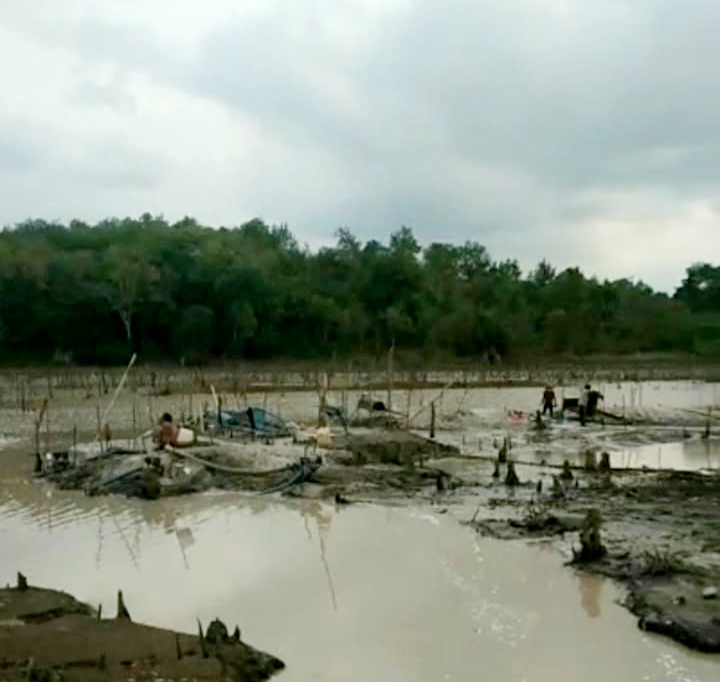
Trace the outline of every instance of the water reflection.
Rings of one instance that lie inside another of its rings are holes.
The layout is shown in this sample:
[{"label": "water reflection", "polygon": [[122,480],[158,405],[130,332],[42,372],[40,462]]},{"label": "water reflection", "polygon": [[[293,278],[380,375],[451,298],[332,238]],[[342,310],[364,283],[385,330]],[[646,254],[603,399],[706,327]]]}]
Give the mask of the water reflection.
[{"label": "water reflection", "polygon": [[[704,439],[697,439],[678,442],[639,444],[631,448],[619,449],[600,441],[594,448],[609,452],[611,467],[615,469],[673,469],[690,471],[720,469],[720,440]],[[522,462],[526,456],[531,457],[530,463],[538,464],[543,461],[558,466],[566,459],[574,466],[582,467],[585,463],[585,454],[579,445],[569,453],[567,448],[547,446],[532,453],[521,453],[517,461]]]},{"label": "water reflection", "polygon": [[191,528],[177,528],[175,534],[178,540],[184,563],[186,569],[190,569],[188,561],[186,550],[194,544],[194,539]]},{"label": "water reflection", "polygon": [[[564,569],[558,553],[519,543],[495,542],[478,538],[457,522],[468,510],[451,510],[439,516],[426,509],[350,506],[340,512],[332,505],[222,493],[148,502],[108,498],[88,498],[76,493],[56,492],[49,497],[44,486],[0,481],[0,579],[7,580],[19,567],[37,584],[53,584],[112,614],[116,589],[122,588],[133,618],[192,632],[197,617],[205,622],[217,617],[240,627],[251,643],[279,655],[289,664],[282,680],[411,682],[449,679],[476,680],[480,669],[489,679],[604,682],[610,678],[670,681],[668,661],[689,680],[710,680],[717,671],[712,658],[693,655],[663,640],[643,637],[631,616],[613,604],[614,586]],[[61,556],[64,570],[56,570]]]},{"label": "water reflection", "polygon": [[309,524],[309,518],[314,519],[318,535],[319,546],[321,561],[327,579],[328,587],[334,611],[338,609],[336,592],[327,558],[326,549],[326,545],[332,523],[332,515],[329,511],[325,510],[322,504],[317,501],[311,501],[300,506],[300,511],[303,517],[307,533],[310,540],[312,540],[312,536]]},{"label": "water reflection", "polygon": [[578,583],[581,599],[582,608],[590,618],[598,618],[601,614],[601,603],[602,589],[605,581],[604,577],[587,574],[580,574],[578,577]]}]

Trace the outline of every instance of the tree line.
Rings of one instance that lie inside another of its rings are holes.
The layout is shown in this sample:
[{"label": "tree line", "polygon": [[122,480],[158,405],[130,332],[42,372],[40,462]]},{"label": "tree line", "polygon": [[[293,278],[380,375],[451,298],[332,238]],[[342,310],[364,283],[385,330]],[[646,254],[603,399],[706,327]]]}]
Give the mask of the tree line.
[{"label": "tree line", "polygon": [[346,229],[339,229],[334,246],[314,251],[301,247],[286,225],[270,226],[257,218],[236,228],[211,229],[189,218],[173,223],[147,214],[137,219],[109,219],[92,226],[77,220],[63,225],[33,219],[0,231],[0,360],[6,363],[64,361],[82,364],[123,364],[132,350],[149,359],[197,363],[215,359],[320,358],[386,355],[390,348],[425,361],[472,358],[494,361],[545,354],[581,356],[596,353],[681,352],[720,355],[720,265],[693,264],[672,297],[630,279],[603,281],[586,277],[577,267],[558,271],[544,260],[525,275],[514,260],[495,261],[477,241],[456,245],[435,242],[422,249],[409,227],[391,233],[388,242],[362,242]]}]

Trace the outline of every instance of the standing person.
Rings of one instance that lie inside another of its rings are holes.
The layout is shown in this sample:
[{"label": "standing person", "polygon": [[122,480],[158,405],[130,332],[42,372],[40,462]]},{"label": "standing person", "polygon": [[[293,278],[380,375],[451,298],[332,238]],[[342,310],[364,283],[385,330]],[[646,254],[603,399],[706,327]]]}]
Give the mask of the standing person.
[{"label": "standing person", "polygon": [[595,389],[594,389],[589,392],[587,408],[587,417],[593,417],[598,409],[598,404],[600,400],[604,401],[604,397],[602,393]]},{"label": "standing person", "polygon": [[590,396],[590,392],[591,388],[589,384],[586,384],[581,394],[579,402],[579,414],[581,426],[585,426],[586,424],[587,413]]},{"label": "standing person", "polygon": [[546,384],[543,394],[542,399],[543,408],[542,413],[543,417],[548,410],[552,419],[553,416],[554,408],[557,404],[557,401],[555,393],[552,387]]}]

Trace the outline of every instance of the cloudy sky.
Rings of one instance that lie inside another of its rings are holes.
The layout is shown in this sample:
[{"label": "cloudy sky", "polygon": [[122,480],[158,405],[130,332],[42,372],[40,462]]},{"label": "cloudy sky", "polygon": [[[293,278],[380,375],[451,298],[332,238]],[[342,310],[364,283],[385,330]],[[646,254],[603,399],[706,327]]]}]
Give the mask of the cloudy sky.
[{"label": "cloudy sky", "polygon": [[4,88],[0,119],[0,224],[11,224],[29,217],[66,220],[160,213],[173,220],[188,214],[207,224],[237,225],[256,216],[288,224],[300,241],[313,247],[332,242],[336,227],[347,226],[360,237],[383,239],[400,225],[410,225],[421,242],[478,240],[497,258],[515,257],[527,269],[544,257],[560,267],[575,265],[602,278],[632,277],[669,291],[679,284],[687,265],[698,260],[720,262],[720,1],[711,0],[205,0],[0,0],[0,74]]}]

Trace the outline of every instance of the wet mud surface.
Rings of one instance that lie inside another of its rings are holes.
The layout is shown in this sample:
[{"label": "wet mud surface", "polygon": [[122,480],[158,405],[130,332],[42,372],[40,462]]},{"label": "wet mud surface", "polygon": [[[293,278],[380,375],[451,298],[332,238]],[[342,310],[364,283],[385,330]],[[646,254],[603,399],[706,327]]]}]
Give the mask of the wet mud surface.
[{"label": "wet mud surface", "polygon": [[[568,562],[578,570],[613,578],[627,588],[625,606],[637,616],[640,629],[668,636],[693,649],[714,653],[720,652],[720,601],[717,596],[720,583],[720,475],[692,473],[641,474],[637,473],[577,473],[561,482],[558,477],[549,491],[529,493],[489,498],[488,505],[494,509],[494,518],[481,518],[482,510],[469,523],[478,533],[504,539],[565,537],[570,556]],[[592,511],[598,512],[601,518],[600,535],[605,551],[598,559],[580,562],[578,536],[585,518]]]},{"label": "wet mud surface", "polygon": [[243,491],[261,495],[279,493],[323,498],[359,496],[365,499],[383,499],[397,495],[410,496],[421,492],[429,486],[441,491],[460,483],[427,463],[442,457],[460,456],[459,448],[406,431],[396,430],[373,430],[361,433],[335,434],[324,449],[287,440],[269,443],[242,443],[217,439],[204,445],[144,453],[117,447],[102,449],[88,442],[83,453],[75,449],[35,457],[34,476],[53,483],[61,489],[83,491],[89,495],[119,494],[150,499],[202,492],[214,489]]},{"label": "wet mud surface", "polygon": [[89,606],[64,593],[23,584],[23,578],[19,576],[18,587],[0,589],[0,680],[32,680],[52,682],[64,680],[232,680],[250,682],[268,679],[284,667],[283,662],[242,642],[239,628],[231,634],[222,622],[216,620],[192,635],[175,632],[133,622],[120,596],[118,600],[118,612],[115,618],[104,618]]}]

